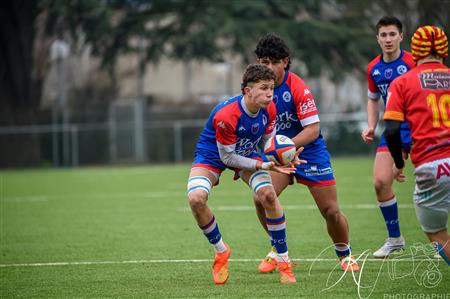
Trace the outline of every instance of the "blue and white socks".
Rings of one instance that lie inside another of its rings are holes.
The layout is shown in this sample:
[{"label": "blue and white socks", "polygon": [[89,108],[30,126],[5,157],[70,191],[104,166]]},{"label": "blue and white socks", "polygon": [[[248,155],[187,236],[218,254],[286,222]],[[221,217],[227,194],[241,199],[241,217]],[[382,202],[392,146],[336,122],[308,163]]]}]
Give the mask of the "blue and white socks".
[{"label": "blue and white socks", "polygon": [[351,247],[348,243],[348,245],[341,243],[338,244],[340,245],[336,244],[335,245],[335,251],[338,258],[345,257],[351,255]]},{"label": "blue and white socks", "polygon": [[393,198],[385,202],[379,202],[379,206],[384,218],[388,232],[389,237],[392,238],[396,238],[400,237],[400,229],[398,215],[398,207],[396,197],[394,196]]},{"label": "blue and white socks", "polygon": [[277,253],[276,258],[277,262],[286,262],[288,259],[288,248],[286,242],[286,225],[285,216],[277,218],[266,218],[267,227],[270,233],[272,240],[271,239],[272,244],[276,249]]},{"label": "blue and white socks", "polygon": [[205,236],[208,240],[214,247],[217,253],[218,252],[225,252],[227,249],[225,243],[223,242],[219,228],[214,216],[213,216],[212,220],[206,225],[202,227],[200,227],[202,230]]}]

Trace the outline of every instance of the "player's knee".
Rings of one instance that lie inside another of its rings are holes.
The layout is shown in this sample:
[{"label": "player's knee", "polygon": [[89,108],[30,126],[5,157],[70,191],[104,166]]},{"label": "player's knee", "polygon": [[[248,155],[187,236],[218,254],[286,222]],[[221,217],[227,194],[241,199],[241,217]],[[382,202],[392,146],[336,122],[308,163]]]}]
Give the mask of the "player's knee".
[{"label": "player's knee", "polygon": [[205,191],[201,190],[195,190],[197,191],[193,191],[188,194],[188,198],[189,204],[192,210],[194,211],[199,210],[206,206],[207,200],[207,194]]},{"label": "player's knee", "polygon": [[373,182],[375,190],[377,193],[378,194],[390,190],[391,186],[392,185],[390,181],[384,178],[374,178],[374,182]]},{"label": "player's knee", "polygon": [[252,189],[254,193],[254,200],[256,205],[260,205],[267,209],[267,208],[272,209],[275,205],[277,199],[276,194],[273,188],[271,179],[270,174],[266,171],[259,170],[252,174],[249,180],[249,185]]},{"label": "player's knee", "polygon": [[258,195],[260,204],[266,208],[269,207],[274,207],[276,203],[277,199],[275,192],[272,188],[263,188],[258,191]]},{"label": "player's knee", "polygon": [[327,222],[335,223],[339,222],[339,221],[341,214],[341,213],[338,207],[336,206],[330,206],[323,209],[322,214],[324,218],[325,218]]},{"label": "player's knee", "polygon": [[254,204],[258,206],[259,205],[261,205],[261,201],[260,197],[256,194],[254,192],[253,197]]}]

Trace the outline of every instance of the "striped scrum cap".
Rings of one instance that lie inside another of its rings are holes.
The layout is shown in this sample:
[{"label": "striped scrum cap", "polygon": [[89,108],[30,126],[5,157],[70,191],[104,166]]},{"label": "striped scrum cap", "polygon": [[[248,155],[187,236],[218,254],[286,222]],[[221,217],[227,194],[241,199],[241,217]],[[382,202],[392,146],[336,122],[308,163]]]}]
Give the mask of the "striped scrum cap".
[{"label": "striped scrum cap", "polygon": [[414,60],[417,61],[424,58],[429,55],[433,53],[437,55],[442,58],[448,58],[448,40],[446,35],[444,31],[437,27],[427,25],[429,26],[423,26],[418,28],[414,34],[411,39],[411,50]]}]

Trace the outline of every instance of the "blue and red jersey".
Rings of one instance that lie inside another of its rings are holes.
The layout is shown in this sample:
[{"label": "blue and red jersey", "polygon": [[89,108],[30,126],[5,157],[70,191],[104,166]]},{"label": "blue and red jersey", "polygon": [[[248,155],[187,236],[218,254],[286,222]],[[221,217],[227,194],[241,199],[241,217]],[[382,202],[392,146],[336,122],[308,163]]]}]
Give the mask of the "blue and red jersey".
[{"label": "blue and red jersey", "polygon": [[[274,89],[274,101],[276,105],[277,113],[277,134],[284,135],[293,138],[303,130],[303,127],[315,123],[320,122],[316,105],[312,93],[302,79],[288,70],[286,70],[283,83]],[[318,138],[312,142],[304,146],[304,151],[300,154],[300,158],[308,159],[308,163],[321,156],[322,151],[326,150],[326,146],[321,133]]]},{"label": "blue and red jersey", "polygon": [[415,64],[411,53],[401,50],[401,54],[396,60],[388,62],[384,62],[382,55],[379,55],[371,61],[368,65],[367,69],[368,91],[368,97],[372,99],[378,99],[382,96],[384,103],[386,107],[386,101],[387,97],[388,89],[392,81],[396,78],[413,68]]},{"label": "blue and red jersey", "polygon": [[[200,136],[196,146],[196,154],[199,153],[208,160],[203,162],[214,163],[217,169],[224,170],[227,166],[222,163],[218,150],[217,143],[227,146],[235,145],[234,152],[238,155],[251,158],[257,157],[261,159],[257,151],[257,146],[263,135],[270,134],[275,130],[276,114],[276,109],[273,101],[267,109],[261,109],[254,115],[250,115],[243,106],[243,95],[239,95],[218,104],[212,111]],[[197,164],[202,161],[193,162]]]},{"label": "blue and red jersey", "polygon": [[[301,132],[305,126],[320,122],[316,105],[312,94],[308,87],[302,79],[287,69],[282,84],[274,89],[274,101],[276,105],[277,113],[277,134],[284,135],[293,138]],[[315,185],[322,186],[335,185],[335,180],[330,160],[331,158],[321,133],[315,140],[304,146],[304,150],[300,155],[300,159],[304,159],[308,163],[298,165],[294,175],[299,183],[307,185]]]},{"label": "blue and red jersey", "polygon": [[[402,49],[399,57],[393,61],[387,62],[384,61],[382,55],[379,55],[369,63],[367,69],[368,91],[368,97],[371,99],[378,100],[381,96],[384,102],[384,106],[386,107],[388,91],[390,85],[393,80],[412,69],[415,65],[412,54]],[[401,124],[402,146],[406,152],[410,152],[411,140],[410,130],[407,123],[404,122]],[[388,151],[386,141],[383,132],[377,151]]]}]

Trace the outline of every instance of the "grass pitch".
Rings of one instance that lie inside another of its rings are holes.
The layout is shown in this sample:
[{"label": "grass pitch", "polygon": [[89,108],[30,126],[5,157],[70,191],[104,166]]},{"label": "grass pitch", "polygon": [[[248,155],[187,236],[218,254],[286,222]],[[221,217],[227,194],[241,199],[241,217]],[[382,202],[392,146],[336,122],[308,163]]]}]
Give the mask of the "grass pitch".
[{"label": "grass pitch", "polygon": [[349,220],[352,247],[355,255],[365,261],[363,271],[354,277],[340,271],[322,218],[306,188],[300,185],[291,186],[281,196],[287,220],[287,231],[290,256],[296,260],[297,285],[280,286],[278,274],[258,274],[257,266],[269,249],[269,243],[256,218],[249,188],[239,181],[233,183],[230,170],[224,173],[219,186],[213,189],[209,202],[215,214],[224,239],[231,246],[230,279],[226,285],[216,286],[212,283],[211,269],[213,251],[197,226],[189,210],[185,193],[186,181],[190,164],[142,167],[86,168],[63,170],[16,170],[0,172],[0,298],[211,298],[450,298],[450,268],[441,261],[434,260],[426,238],[419,227],[412,204],[411,196],[414,185],[411,164],[407,169],[408,182],[394,185],[399,202],[400,226],[408,246],[406,252],[386,261],[374,261],[371,255],[383,242],[386,237],[385,225],[377,207],[372,185],[372,158],[334,159],[340,205]]}]

